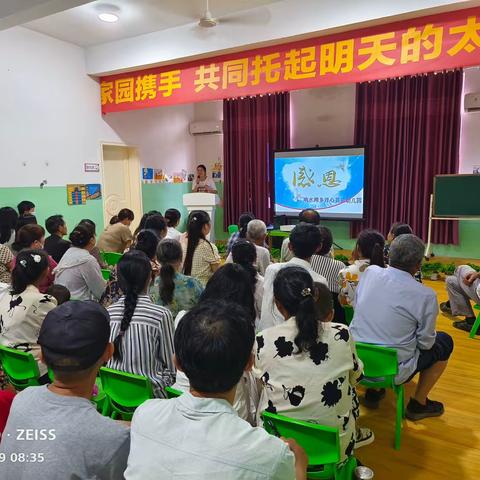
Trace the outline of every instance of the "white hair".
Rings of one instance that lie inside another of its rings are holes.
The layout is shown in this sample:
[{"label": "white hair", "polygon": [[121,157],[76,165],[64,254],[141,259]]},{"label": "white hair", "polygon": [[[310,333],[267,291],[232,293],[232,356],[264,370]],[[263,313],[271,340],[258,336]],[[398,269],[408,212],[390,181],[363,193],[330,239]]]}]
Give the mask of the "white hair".
[{"label": "white hair", "polygon": [[262,220],[254,219],[249,222],[247,228],[247,239],[251,239],[253,241],[260,240],[266,235],[267,231],[266,224]]},{"label": "white hair", "polygon": [[389,253],[389,262],[392,267],[394,267],[405,270],[409,270],[421,263],[425,252],[425,246],[421,239],[412,234],[403,234],[394,239],[391,245]]}]

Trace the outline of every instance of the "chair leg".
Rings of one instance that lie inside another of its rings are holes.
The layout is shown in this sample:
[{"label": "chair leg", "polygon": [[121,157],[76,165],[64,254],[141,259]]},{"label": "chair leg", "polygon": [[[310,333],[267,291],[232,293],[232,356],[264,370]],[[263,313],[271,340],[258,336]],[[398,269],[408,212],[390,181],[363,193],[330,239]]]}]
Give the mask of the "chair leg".
[{"label": "chair leg", "polygon": [[469,338],[475,338],[476,334],[480,327],[480,315],[479,313],[475,322],[470,331]]},{"label": "chair leg", "polygon": [[395,437],[395,449],[398,450],[400,449],[401,439],[402,422],[404,414],[404,386],[400,385],[395,389],[396,397],[396,414]]}]

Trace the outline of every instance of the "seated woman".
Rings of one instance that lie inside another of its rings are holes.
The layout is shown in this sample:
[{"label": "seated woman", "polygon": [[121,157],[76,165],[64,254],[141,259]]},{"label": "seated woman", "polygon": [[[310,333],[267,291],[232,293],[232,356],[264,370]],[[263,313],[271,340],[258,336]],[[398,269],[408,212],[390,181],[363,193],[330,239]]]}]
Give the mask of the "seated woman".
[{"label": "seated woman", "polygon": [[11,284],[11,272],[13,269],[13,262],[14,258],[13,254],[10,249],[6,244],[0,244],[0,282],[2,283]]},{"label": "seated woman", "polygon": [[165,219],[167,223],[168,231],[166,238],[168,238],[180,241],[182,234],[176,228],[179,224],[181,217],[181,213],[177,209],[168,209],[165,213]]},{"label": "seated woman", "polygon": [[351,265],[341,270],[339,274],[339,279],[340,291],[338,297],[339,303],[344,306],[347,305],[355,307],[355,292],[362,274],[371,265],[376,265],[381,267],[385,267],[383,253],[385,242],[384,238],[378,231],[366,229],[362,231],[358,236],[356,245],[352,255],[354,261]]},{"label": "seated woman", "polygon": [[255,219],[255,217],[252,213],[246,212],[248,213],[242,213],[239,218],[238,225],[239,230],[231,234],[230,238],[228,239],[226,252],[228,257],[230,253],[233,246],[237,240],[242,239],[246,239],[248,225],[250,221]]},{"label": "seated woman", "polygon": [[164,388],[172,384],[175,378],[175,368],[173,364],[173,319],[170,312],[166,308],[153,304],[148,295],[151,279],[151,267],[150,262],[146,255],[140,251],[133,250],[124,254],[117,266],[118,281],[121,290],[124,294],[119,301],[107,309],[111,322],[111,330],[110,339],[114,344],[115,348],[114,357],[107,363],[110,368],[144,376],[151,380],[155,397],[166,398]]},{"label": "seated woman", "polygon": [[158,214],[158,215],[162,216],[162,212],[155,210],[153,210],[143,214],[137,227],[134,232],[134,237],[136,237],[140,231],[144,230],[145,228],[145,223],[148,217]]},{"label": "seated woman", "polygon": [[18,214],[16,210],[11,207],[2,207],[0,210],[0,244],[6,244],[12,251],[12,245],[15,240],[15,229],[18,219]]},{"label": "seated woman", "polygon": [[354,390],[355,385],[362,375],[363,365],[357,356],[354,343],[346,326],[331,322],[334,314],[332,298],[327,286],[314,282],[307,271],[300,267],[293,266],[281,269],[274,280],[274,295],[276,304],[285,319],[284,323],[265,330],[257,335],[254,374],[263,384],[258,412],[267,411],[284,415],[293,418],[339,428],[342,462],[352,455],[354,448],[373,442],[374,436],[369,429],[356,429],[356,419],[358,415],[358,404]]},{"label": "seated woman", "polygon": [[263,296],[263,289],[264,279],[257,271],[255,267],[257,256],[257,250],[254,244],[244,239],[237,241],[232,248],[232,259],[234,263],[243,267],[249,275],[251,284],[254,290],[255,312],[256,312],[255,325],[257,331],[260,319]]},{"label": "seated woman", "polygon": [[[12,247],[15,252],[19,252],[24,249],[44,249],[45,235],[45,229],[41,226],[37,224],[26,224],[17,231],[15,241]],[[44,279],[42,283],[39,287],[40,293],[45,293],[54,282],[54,274],[53,272],[57,265],[54,259],[50,256],[48,256],[49,267],[48,274]]]},{"label": "seated woman", "polygon": [[160,270],[159,274],[150,290],[150,294],[154,303],[167,307],[175,318],[179,311],[184,310],[189,310],[198,303],[201,294],[203,290],[203,285],[196,279],[192,277],[184,275],[178,271],[181,267],[183,254],[181,245],[178,241],[168,238],[163,240],[158,244],[157,253],[157,258],[160,265]]},{"label": "seated woman", "polygon": [[167,227],[167,223],[165,219],[162,215],[158,214],[153,214],[146,219],[145,224],[144,230],[148,230],[153,232],[157,236],[158,240],[161,240],[167,236],[168,231]]},{"label": "seated woman", "polygon": [[[91,255],[95,258],[101,269],[104,269],[108,267],[108,266],[101,256],[100,251],[97,245],[95,245],[95,246],[90,252]],[[79,223],[78,225],[82,225],[87,227],[96,238],[96,223],[89,219],[82,219]]]},{"label": "seated woman", "polygon": [[55,282],[66,287],[71,292],[71,298],[77,300],[100,300],[106,288],[107,283],[104,279],[99,265],[95,258],[90,254],[91,250],[95,247],[96,240],[91,229],[84,225],[77,225],[70,234],[69,238],[72,245],[65,253],[54,272],[55,274]]},{"label": "seated woman", "polygon": [[[244,268],[236,264],[226,264],[215,272],[207,284],[200,298],[199,304],[206,303],[217,300],[223,300],[230,303],[239,305],[245,309],[253,325],[256,314],[255,309],[253,287],[251,282],[251,278]],[[258,401],[257,384],[251,372],[248,374],[244,373],[241,380],[237,386],[237,390],[233,407],[237,412],[239,416],[253,425],[255,425],[255,417]],[[177,370],[176,381],[173,387],[182,391],[189,391],[190,384],[188,379],[183,372]],[[180,311],[175,320],[175,327],[177,327],[183,317],[188,312],[184,311]]]},{"label": "seated woman", "polygon": [[149,230],[142,230],[138,235],[131,250],[136,250],[141,251],[146,254],[149,259],[151,263],[152,273],[152,281],[159,274],[160,266],[157,260],[156,255],[157,249],[159,242],[159,238],[153,231]]},{"label": "seated woman", "polygon": [[39,331],[45,317],[49,311],[56,307],[57,303],[54,298],[39,291],[39,286],[44,284],[49,272],[49,262],[47,254],[43,250],[35,249],[24,249],[16,256],[16,264],[12,272],[12,286],[8,294],[0,296],[0,344],[12,348],[17,348],[31,353],[38,362],[41,377],[45,375],[42,381],[48,382],[47,367],[40,360],[40,348],[37,343]]},{"label": "seated woman", "polygon": [[184,251],[183,274],[197,278],[204,286],[220,266],[220,257],[216,245],[208,241],[206,237],[211,230],[210,217],[205,211],[194,211],[190,213],[187,229],[187,243]]}]

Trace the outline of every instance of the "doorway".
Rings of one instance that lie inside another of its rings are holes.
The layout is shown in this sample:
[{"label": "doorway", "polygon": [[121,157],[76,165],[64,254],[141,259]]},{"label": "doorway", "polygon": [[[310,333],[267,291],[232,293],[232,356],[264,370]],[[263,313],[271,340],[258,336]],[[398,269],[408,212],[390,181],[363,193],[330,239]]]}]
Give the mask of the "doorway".
[{"label": "doorway", "polygon": [[134,224],[137,225],[143,213],[142,202],[140,174],[140,164],[136,148],[120,145],[102,144],[103,164],[103,185],[104,207],[104,221],[107,226],[111,218],[124,208],[130,208],[134,213],[135,217]]}]

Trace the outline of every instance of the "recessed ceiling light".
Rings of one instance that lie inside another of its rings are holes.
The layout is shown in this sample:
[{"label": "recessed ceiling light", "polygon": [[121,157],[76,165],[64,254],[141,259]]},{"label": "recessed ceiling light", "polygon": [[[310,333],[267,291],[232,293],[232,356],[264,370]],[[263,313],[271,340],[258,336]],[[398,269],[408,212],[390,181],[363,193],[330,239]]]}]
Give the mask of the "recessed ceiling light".
[{"label": "recessed ceiling light", "polygon": [[113,23],[118,21],[119,20],[119,16],[113,13],[107,13],[106,12],[98,14],[98,18],[103,21],[109,23]]}]

